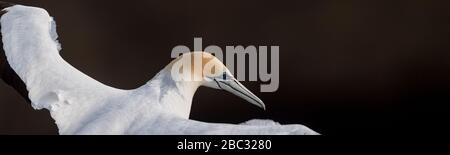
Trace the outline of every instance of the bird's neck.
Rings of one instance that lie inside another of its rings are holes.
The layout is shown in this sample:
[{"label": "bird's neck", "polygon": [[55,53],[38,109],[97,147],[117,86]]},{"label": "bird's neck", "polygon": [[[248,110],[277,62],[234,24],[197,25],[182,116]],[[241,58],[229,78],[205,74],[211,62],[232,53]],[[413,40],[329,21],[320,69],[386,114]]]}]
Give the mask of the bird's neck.
[{"label": "bird's neck", "polygon": [[162,110],[166,110],[179,116],[188,119],[190,114],[192,103],[193,98],[195,93],[200,86],[202,82],[188,81],[177,81],[173,79],[170,73],[166,68],[159,73],[142,88],[140,89],[144,90],[142,94],[146,98],[150,101],[156,103],[164,109]]}]

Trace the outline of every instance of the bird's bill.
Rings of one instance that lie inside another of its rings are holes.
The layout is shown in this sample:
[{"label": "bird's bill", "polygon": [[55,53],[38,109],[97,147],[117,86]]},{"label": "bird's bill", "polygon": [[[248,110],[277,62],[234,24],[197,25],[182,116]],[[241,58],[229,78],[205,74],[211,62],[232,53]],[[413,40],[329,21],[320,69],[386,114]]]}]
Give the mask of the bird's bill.
[{"label": "bird's bill", "polygon": [[265,105],[262,100],[259,99],[259,98],[246,88],[238,81],[235,79],[231,79],[233,80],[221,81],[217,81],[220,88],[229,92],[240,97],[253,104],[265,110],[266,109]]}]

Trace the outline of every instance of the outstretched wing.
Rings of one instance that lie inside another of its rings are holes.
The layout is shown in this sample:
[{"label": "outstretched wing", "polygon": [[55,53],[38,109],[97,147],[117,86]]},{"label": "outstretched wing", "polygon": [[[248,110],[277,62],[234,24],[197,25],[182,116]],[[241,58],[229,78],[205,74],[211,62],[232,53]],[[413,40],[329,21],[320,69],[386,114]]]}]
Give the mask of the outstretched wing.
[{"label": "outstretched wing", "polygon": [[185,119],[164,114],[160,114],[158,117],[153,117],[158,119],[148,119],[142,124],[136,125],[129,129],[128,134],[139,134],[162,135],[318,135],[318,133],[303,125],[298,124],[286,125],[282,125],[271,120],[253,120],[240,124],[211,123],[202,122],[198,121]]},{"label": "outstretched wing", "polygon": [[[45,108],[52,111],[66,104],[87,104],[85,98],[92,102],[105,96],[122,91],[105,85],[95,80],[84,74],[69,64],[59,55],[60,45],[57,40],[58,36],[56,32],[55,22],[44,9],[19,5],[13,5],[2,10],[3,14],[0,19],[3,48],[7,61],[3,68],[7,71],[10,66],[11,73],[7,73],[17,75],[21,79],[28,92],[28,97],[31,101],[32,105],[35,109],[41,109]],[[15,81],[13,85],[18,83]]]}]

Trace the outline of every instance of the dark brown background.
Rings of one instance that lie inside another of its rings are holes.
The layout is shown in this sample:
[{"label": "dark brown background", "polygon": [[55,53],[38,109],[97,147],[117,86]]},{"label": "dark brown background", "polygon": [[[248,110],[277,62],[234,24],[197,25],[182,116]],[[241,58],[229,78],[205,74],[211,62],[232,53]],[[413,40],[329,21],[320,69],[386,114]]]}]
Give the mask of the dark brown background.
[{"label": "dark brown background", "polygon": [[[441,2],[424,0],[380,1],[343,0],[335,1],[314,0],[304,1],[219,1],[204,0],[200,1],[130,1],[76,0],[67,1],[57,0],[12,1],[13,3],[44,7],[56,20],[63,49],[61,53],[66,60],[83,72],[104,83],[115,87],[127,89],[135,88],[145,83],[170,61],[170,50],[177,45],[185,45],[193,48],[193,37],[203,37],[204,45],[216,45],[223,47],[230,45],[279,45],[281,60],[280,90],[274,93],[258,93],[259,82],[245,82],[245,84],[266,102],[268,110],[263,111],[230,94],[202,87],[194,99],[194,103],[191,118],[204,121],[237,123],[254,118],[269,118],[284,123],[298,123],[306,125],[323,134],[351,134],[434,133],[440,128],[450,100],[450,61],[448,31],[449,26],[448,5]],[[36,111],[5,83],[0,82],[0,134],[57,134],[57,129],[47,111]]]}]

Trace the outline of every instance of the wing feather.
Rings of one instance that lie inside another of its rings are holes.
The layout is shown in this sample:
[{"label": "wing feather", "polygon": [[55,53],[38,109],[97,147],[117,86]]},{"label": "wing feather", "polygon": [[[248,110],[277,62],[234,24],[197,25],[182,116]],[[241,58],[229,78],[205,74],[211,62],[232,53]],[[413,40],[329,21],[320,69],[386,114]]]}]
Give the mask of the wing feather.
[{"label": "wing feather", "polygon": [[100,98],[109,94],[120,91],[120,90],[105,85],[84,74],[65,61],[59,54],[61,47],[57,40],[56,25],[52,17],[50,17],[46,10],[39,8],[19,5],[15,5],[2,10],[7,12],[0,18],[3,47],[8,63],[15,72],[25,84],[28,91],[28,96],[32,103],[32,106],[36,109],[48,109],[52,111],[61,106],[70,102],[81,102],[73,104],[82,104],[84,98],[88,98],[92,101],[96,98]]}]

